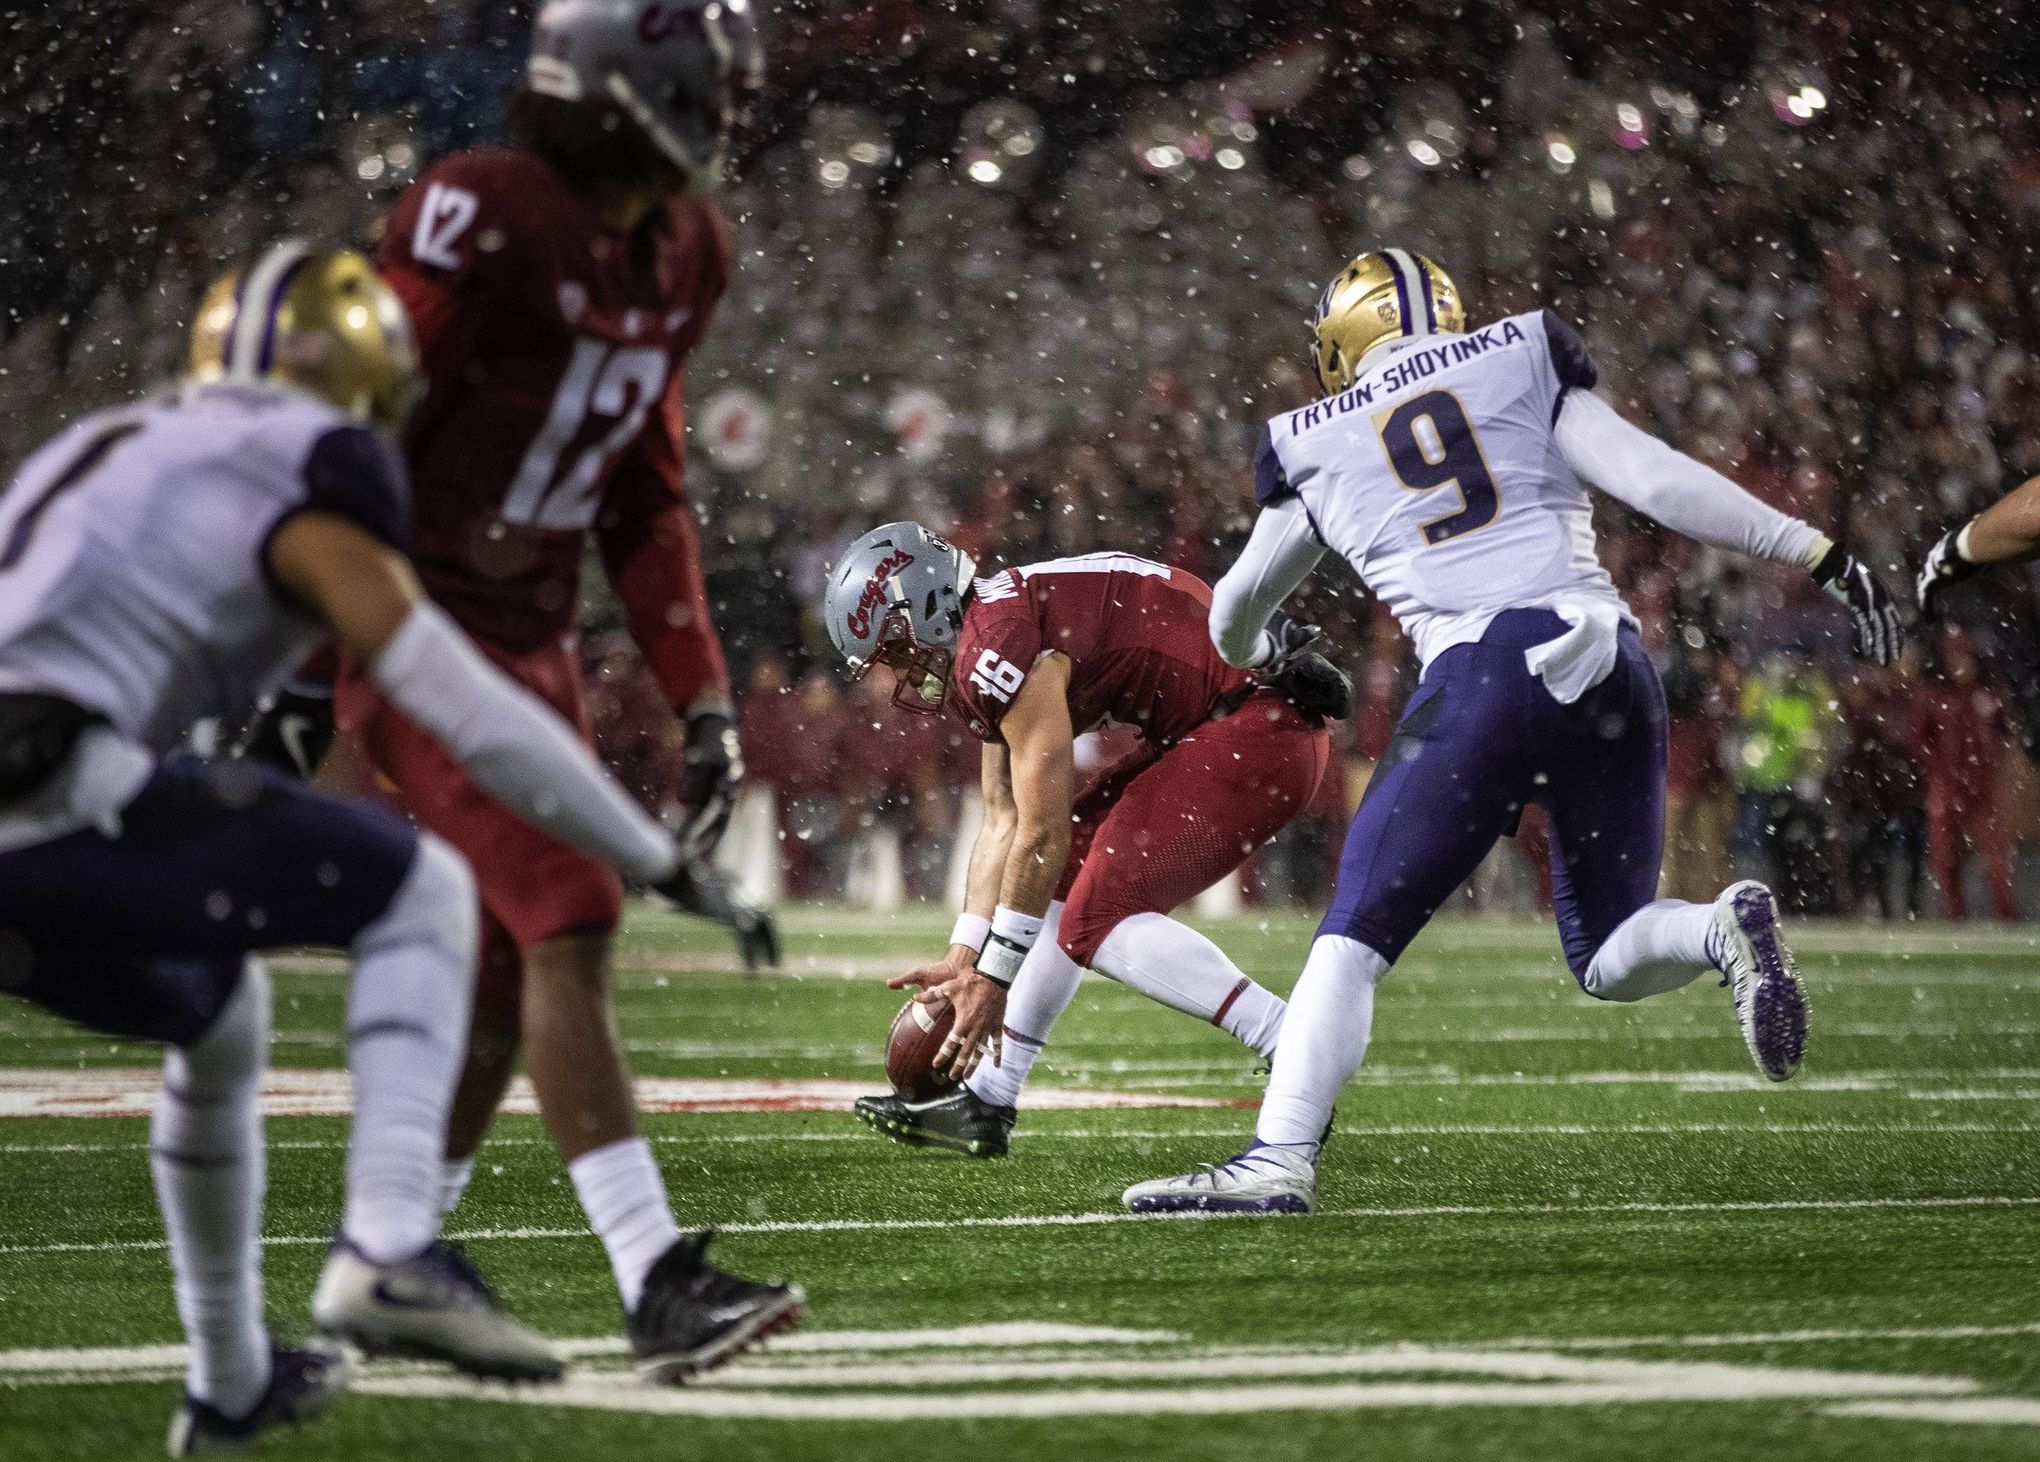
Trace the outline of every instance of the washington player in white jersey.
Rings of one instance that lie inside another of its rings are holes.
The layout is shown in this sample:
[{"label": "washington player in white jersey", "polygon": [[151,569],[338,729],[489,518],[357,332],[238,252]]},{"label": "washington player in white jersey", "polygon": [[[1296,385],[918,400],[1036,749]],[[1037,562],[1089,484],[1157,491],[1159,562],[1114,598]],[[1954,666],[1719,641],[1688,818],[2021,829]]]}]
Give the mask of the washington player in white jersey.
[{"label": "washington player in white jersey", "polygon": [[269,1039],[270,991],[257,951],[310,944],[352,951],[346,1040],[355,1101],[344,1212],[312,1305],[321,1329],[369,1348],[440,1358],[477,1375],[546,1380],[563,1366],[543,1339],[508,1316],[466,1259],[439,1240],[439,1189],[446,1120],[465,1043],[476,946],[476,896],[469,868],[448,846],[388,811],[324,797],[258,764],[171,755],[194,720],[243,715],[329,632],[366,665],[379,686],[497,796],[565,840],[656,887],[680,868],[678,847],[597,764],[565,722],[491,667],[423,597],[404,557],[409,490],[390,441],[414,399],[416,362],[403,309],[364,257],[283,243],[218,283],[199,311],[192,381],[168,394],[88,416],[32,456],[0,501],[0,988],[96,1030],[170,1046],[150,1150],[192,1362],[169,1440],[173,1454],[242,1446],[267,1427],[317,1412],[344,1384],[344,1369],[332,1353],[274,1347],[264,1326],[258,1245],[264,1167],[258,1094]]},{"label": "washington player in white jersey", "polygon": [[1805,568],[1851,612],[1858,654],[1886,664],[1900,647],[1896,609],[1878,579],[1811,526],[1773,510],[1715,472],[1629,424],[1592,391],[1597,373],[1576,331],[1547,310],[1517,315],[1468,332],[1455,286],[1429,259],[1392,249],[1355,258],[1323,293],[1313,325],[1322,400],[1269,421],[1256,452],[1258,519],[1246,550],[1214,590],[1211,634],[1228,662],[1247,667],[1288,649],[1278,608],[1330,550],[1343,556],[1410,634],[1425,672],[1351,824],[1334,897],[1291,1000],[1252,1147],[1224,1165],[1127,1189],[1134,1211],[1308,1212],[1315,1202],[1315,1166],[1339,1089],[1361,1063],[1370,1031],[1374,986],[1427,921],[1533,802],[1550,814],[1554,905],[1569,966],[1584,990],[1598,999],[1636,1001],[1724,972],[1750,1056],[1771,1080],[1790,1078],[1803,1057],[1807,1010],[1768,888],[1744,881],[1708,905],[1654,899],[1662,851],[1666,723],[1663,693],[1630,614],[1596,555],[1589,484],[1700,542]]}]

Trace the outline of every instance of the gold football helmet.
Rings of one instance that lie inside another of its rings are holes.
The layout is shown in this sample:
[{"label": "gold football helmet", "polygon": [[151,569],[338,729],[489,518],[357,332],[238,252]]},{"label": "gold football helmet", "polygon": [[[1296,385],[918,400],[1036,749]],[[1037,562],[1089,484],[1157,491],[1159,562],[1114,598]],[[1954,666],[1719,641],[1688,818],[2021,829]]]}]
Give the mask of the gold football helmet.
[{"label": "gold football helmet", "polygon": [[1464,330],[1465,318],[1460,295],[1451,278],[1426,257],[1399,249],[1385,249],[1356,256],[1324,290],[1312,318],[1313,366],[1324,394],[1335,394],[1351,384],[1363,358],[1386,343],[1442,332],[1455,333]]},{"label": "gold football helmet", "polygon": [[192,377],[203,381],[282,382],[328,401],[358,419],[400,434],[422,392],[418,354],[406,309],[366,257],[352,251],[318,251],[300,240],[274,244],[248,264],[228,271],[209,288],[200,306],[193,331],[189,364]]}]

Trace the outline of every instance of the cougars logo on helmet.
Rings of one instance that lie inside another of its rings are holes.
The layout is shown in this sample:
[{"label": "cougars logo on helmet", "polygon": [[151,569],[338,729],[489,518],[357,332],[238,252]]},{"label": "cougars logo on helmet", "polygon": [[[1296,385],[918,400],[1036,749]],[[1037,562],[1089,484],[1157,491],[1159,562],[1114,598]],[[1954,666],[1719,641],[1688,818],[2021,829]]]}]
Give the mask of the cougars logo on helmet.
[{"label": "cougars logo on helmet", "polygon": [[893,553],[881,560],[868,580],[856,606],[846,620],[851,632],[861,638],[869,633],[872,613],[881,607],[884,601],[885,585],[893,573],[912,564],[915,558],[903,549],[896,549]]}]

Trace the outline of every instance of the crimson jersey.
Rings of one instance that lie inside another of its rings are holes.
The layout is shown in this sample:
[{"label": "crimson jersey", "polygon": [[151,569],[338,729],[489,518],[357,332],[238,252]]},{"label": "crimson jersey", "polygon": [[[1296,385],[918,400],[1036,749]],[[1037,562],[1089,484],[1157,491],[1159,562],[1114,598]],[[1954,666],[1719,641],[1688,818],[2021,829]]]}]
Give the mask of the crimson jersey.
[{"label": "crimson jersey", "polygon": [[953,675],[953,698],[974,736],[996,741],[999,724],[1028,673],[1045,653],[1058,651],[1072,662],[1068,695],[1072,725],[1079,734],[1111,724],[1135,727],[1152,745],[1171,746],[1208,719],[1221,699],[1245,688],[1248,677],[1219,658],[1208,634],[1211,588],[1188,572],[1121,553],[1099,553],[1010,568],[976,581],[960,629]]},{"label": "crimson jersey", "polygon": [[684,707],[706,686],[726,680],[721,651],[706,610],[695,529],[682,481],[682,369],[730,275],[730,248],[714,208],[693,197],[673,200],[633,236],[609,228],[593,202],[535,154],[506,148],[482,148],[445,158],[416,181],[394,207],[378,250],[377,265],[411,310],[429,382],[408,442],[415,500],[413,554],[428,591],[475,637],[515,654],[558,642],[577,622],[584,539],[593,530],[634,635],[671,703]]}]

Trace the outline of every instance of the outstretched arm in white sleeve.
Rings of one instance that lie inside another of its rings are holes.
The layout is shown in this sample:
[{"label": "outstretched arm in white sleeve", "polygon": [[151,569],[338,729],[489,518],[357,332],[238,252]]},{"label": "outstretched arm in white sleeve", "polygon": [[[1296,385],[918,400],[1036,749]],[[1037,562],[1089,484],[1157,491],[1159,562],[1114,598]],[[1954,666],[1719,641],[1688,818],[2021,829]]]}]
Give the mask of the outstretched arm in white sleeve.
[{"label": "outstretched arm in white sleeve", "polygon": [[1725,476],[1626,420],[1602,398],[1582,390],[1567,394],[1554,434],[1561,454],[1582,479],[1683,536],[1717,547],[1814,570],[1833,544],[1819,530],[1764,503]]},{"label": "outstretched arm in white sleeve", "polygon": [[1306,579],[1326,551],[1299,499],[1289,496],[1263,509],[1238,560],[1214,586],[1210,622],[1212,642],[1228,664],[1245,669],[1265,666],[1289,648],[1281,643],[1269,624],[1279,607]]},{"label": "outstretched arm in white sleeve", "polygon": [[1806,568],[1830,595],[1847,607],[1854,621],[1856,654],[1881,664],[1888,663],[1898,654],[1902,636],[1893,599],[1876,577],[1814,527],[1768,506],[1723,475],[1627,421],[1606,402],[1588,391],[1576,390],[1566,395],[1553,435],[1562,456],[1582,479],[1674,531],[1711,546]]},{"label": "outstretched arm in white sleeve", "polygon": [[270,539],[269,560],[275,579],[328,625],[384,693],[455,758],[486,792],[534,824],[634,878],[657,886],[675,874],[680,855],[672,837],[634,803],[558,713],[492,666],[442,611],[426,601],[406,560],[353,522],[324,511],[303,511],[286,520]]}]

